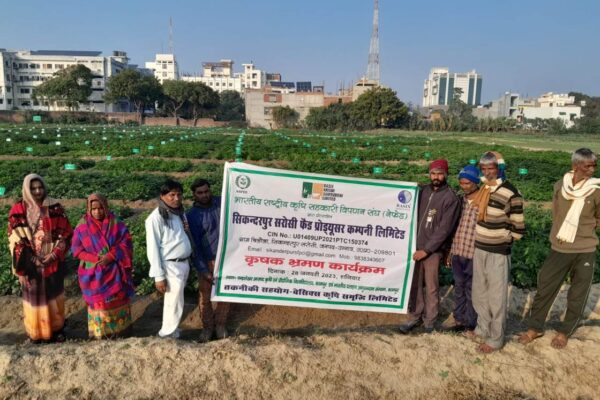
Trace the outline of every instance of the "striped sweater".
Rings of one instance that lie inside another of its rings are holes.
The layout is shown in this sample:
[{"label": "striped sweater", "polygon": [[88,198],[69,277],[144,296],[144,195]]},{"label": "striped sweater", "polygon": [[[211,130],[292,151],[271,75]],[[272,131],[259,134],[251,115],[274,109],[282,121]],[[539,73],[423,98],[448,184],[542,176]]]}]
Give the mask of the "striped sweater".
[{"label": "striped sweater", "polygon": [[503,254],[510,254],[513,241],[521,238],[525,232],[525,227],[523,210],[524,202],[522,197],[518,190],[509,182],[505,181],[490,195],[490,199],[487,207],[485,220],[477,223],[475,235],[475,247],[482,250],[494,253]]}]

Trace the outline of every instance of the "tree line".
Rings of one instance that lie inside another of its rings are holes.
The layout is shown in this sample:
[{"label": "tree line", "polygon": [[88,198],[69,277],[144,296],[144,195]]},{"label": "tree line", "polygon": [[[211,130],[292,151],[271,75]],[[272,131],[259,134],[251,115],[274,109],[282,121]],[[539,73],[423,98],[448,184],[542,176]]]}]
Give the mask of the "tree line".
[{"label": "tree line", "polygon": [[[191,119],[196,123],[199,118],[208,117],[218,120],[229,121],[243,121],[245,117],[245,109],[244,102],[239,93],[235,91],[226,91],[218,93],[204,83],[170,80],[164,81],[162,85],[154,76],[143,74],[139,71],[134,69],[126,69],[118,74],[108,78],[103,98],[104,102],[109,104],[128,103],[138,115],[138,120],[142,121],[145,111],[152,110],[156,115],[163,116],[167,115],[177,118],[181,117]],[[47,105],[54,104],[63,105],[72,111],[78,109],[80,104],[87,103],[93,92],[92,84],[95,77],[90,69],[83,65],[79,64],[61,70],[50,79],[35,88],[33,92],[33,99]]]},{"label": "tree line", "polygon": [[582,99],[586,102],[582,109],[582,117],[576,120],[572,127],[567,128],[562,119],[526,119],[522,121],[509,117],[489,118],[476,118],[472,112],[473,107],[461,100],[462,92],[460,88],[456,88],[452,99],[446,109],[436,111],[434,117],[421,114],[418,109],[408,106],[399,99],[394,91],[388,88],[377,87],[364,93],[351,103],[335,103],[326,107],[312,108],[305,120],[300,123],[298,113],[289,107],[275,107],[272,112],[273,120],[277,127],[303,127],[316,130],[341,131],[355,130],[359,131],[386,128],[413,130],[452,132],[468,131],[483,132],[507,132],[522,131],[547,132],[552,134],[577,133],[600,133],[600,97],[593,97],[578,93],[569,93],[579,103]]},{"label": "tree line", "polygon": [[[364,93],[351,103],[337,103],[324,107],[312,108],[303,122],[299,123],[299,114],[290,107],[275,107],[271,113],[276,127],[305,127],[310,129],[335,131],[356,130],[360,131],[384,128],[435,131],[467,131],[492,132],[530,131],[560,134],[572,132],[600,134],[600,97],[594,97],[576,92],[569,93],[578,102],[585,101],[581,118],[577,119],[572,127],[567,128],[561,119],[534,119],[521,121],[511,118],[476,118],[472,113],[472,107],[461,100],[461,90],[457,87],[447,109],[436,111],[435,119],[422,115],[417,108],[408,106],[399,99],[394,91],[388,88],[376,87]],[[104,101],[112,104],[128,102],[141,120],[146,110],[150,110],[160,116],[182,117],[196,121],[200,118],[207,117],[224,121],[245,121],[245,104],[239,93],[234,91],[215,92],[212,88],[200,82],[167,80],[161,85],[155,77],[143,74],[136,69],[126,69],[107,80]],[[66,106],[71,110],[77,110],[80,104],[88,102],[92,91],[93,73],[86,66],[79,64],[62,70],[34,89],[33,98],[46,104],[55,103]]]}]

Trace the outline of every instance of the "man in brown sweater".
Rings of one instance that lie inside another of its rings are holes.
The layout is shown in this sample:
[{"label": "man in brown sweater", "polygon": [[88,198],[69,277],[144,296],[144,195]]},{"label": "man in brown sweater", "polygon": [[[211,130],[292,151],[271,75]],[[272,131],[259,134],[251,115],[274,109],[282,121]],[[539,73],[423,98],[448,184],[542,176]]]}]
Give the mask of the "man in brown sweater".
[{"label": "man in brown sweater", "polygon": [[566,315],[551,343],[554,348],[564,348],[567,344],[568,338],[575,330],[582,316],[593,279],[597,248],[599,241],[595,231],[600,228],[600,179],[593,178],[597,164],[597,156],[590,149],[580,148],[572,154],[572,170],[555,184],[552,209],[553,213],[553,223],[550,235],[551,251],[540,270],[538,277],[538,289],[527,322],[528,330],[519,337],[519,343],[527,344],[542,336],[547,315],[566,277],[571,275],[571,285],[569,289]]}]

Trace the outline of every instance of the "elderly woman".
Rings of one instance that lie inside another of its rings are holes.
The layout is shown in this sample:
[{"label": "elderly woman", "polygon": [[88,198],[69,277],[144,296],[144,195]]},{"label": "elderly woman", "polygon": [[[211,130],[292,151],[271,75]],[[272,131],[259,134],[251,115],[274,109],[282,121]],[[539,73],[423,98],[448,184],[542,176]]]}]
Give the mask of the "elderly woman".
[{"label": "elderly woman", "polygon": [[87,200],[87,212],[79,222],[74,232],[71,249],[74,257],[81,259],[78,271],[79,281],[83,296],[88,306],[88,331],[89,337],[98,339],[125,336],[130,332],[132,323],[130,307],[130,300],[134,293],[134,288],[132,280],[132,259],[133,249],[131,237],[126,225],[118,219],[109,210],[106,198],[98,194],[91,194]]},{"label": "elderly woman", "polygon": [[42,177],[35,174],[25,176],[22,189],[22,198],[10,210],[8,227],[9,247],[12,258],[12,269],[22,285],[25,329],[30,340],[35,343],[44,342],[61,342],[65,340],[64,331],[65,314],[64,309],[64,269],[63,262],[72,234],[72,228],[61,205],[56,201],[47,196],[47,187]]}]

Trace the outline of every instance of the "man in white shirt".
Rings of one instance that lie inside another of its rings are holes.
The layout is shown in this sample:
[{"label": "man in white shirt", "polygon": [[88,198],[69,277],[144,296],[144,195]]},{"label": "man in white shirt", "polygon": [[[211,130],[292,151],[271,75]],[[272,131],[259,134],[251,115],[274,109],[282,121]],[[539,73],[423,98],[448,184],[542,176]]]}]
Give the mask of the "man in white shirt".
[{"label": "man in white shirt", "polygon": [[155,279],[155,286],[158,292],[164,294],[164,302],[162,326],[158,334],[161,337],[169,337],[178,338],[180,334],[178,327],[183,313],[184,301],[184,290],[190,267],[189,260],[192,255],[192,248],[182,203],[183,187],[179,182],[169,179],[160,188],[159,206],[145,220],[147,253],[150,264],[149,276]]}]

